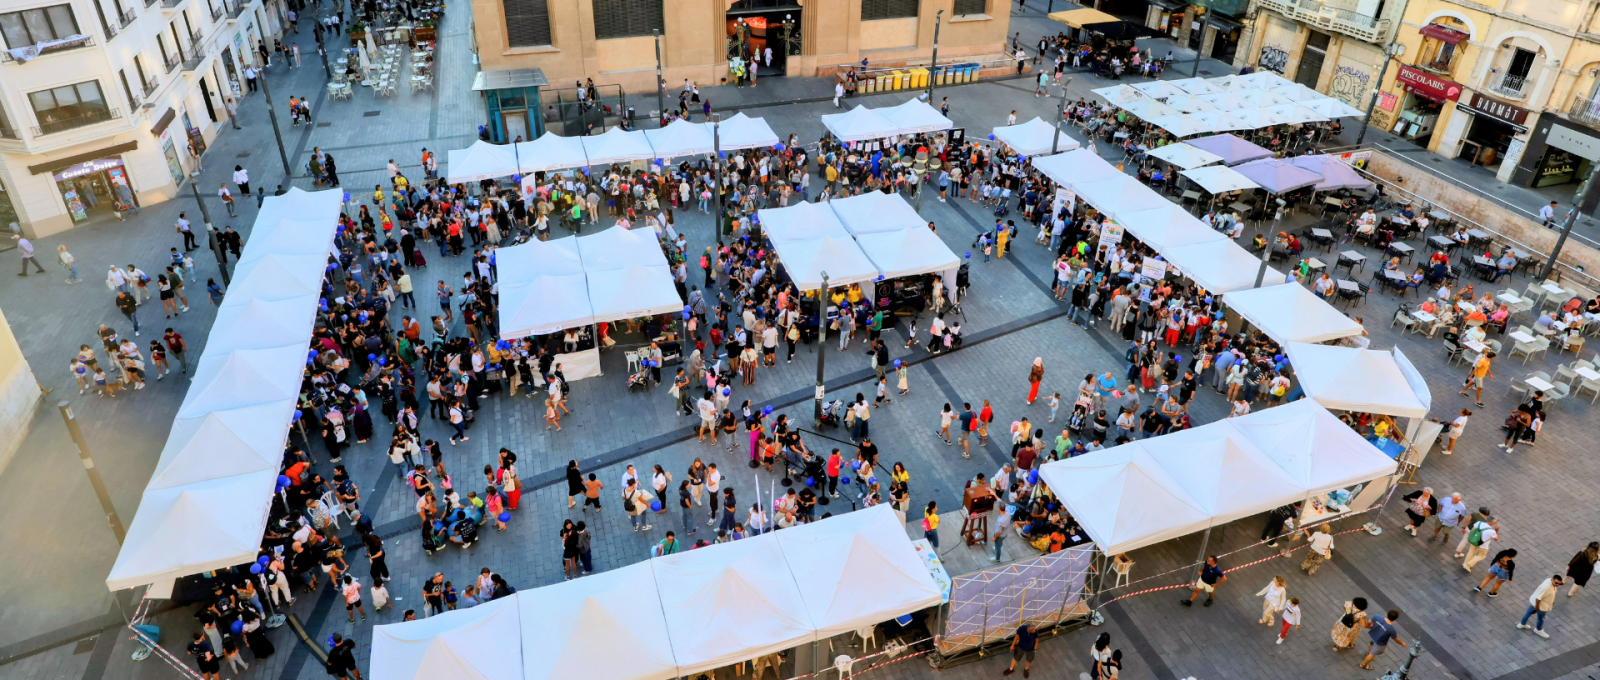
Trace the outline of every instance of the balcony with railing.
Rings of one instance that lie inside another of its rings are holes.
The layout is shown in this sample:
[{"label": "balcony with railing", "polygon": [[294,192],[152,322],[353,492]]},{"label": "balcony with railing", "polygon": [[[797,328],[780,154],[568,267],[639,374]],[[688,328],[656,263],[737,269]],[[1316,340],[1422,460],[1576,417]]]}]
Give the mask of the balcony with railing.
[{"label": "balcony with railing", "polygon": [[1352,36],[1367,42],[1376,43],[1381,42],[1388,36],[1390,20],[1365,15],[1352,11],[1330,7],[1317,0],[1260,0],[1260,5],[1284,15],[1326,30]]},{"label": "balcony with railing", "polygon": [[176,53],[169,55],[163,55],[163,64],[165,71],[170,74],[175,71],[182,61],[180,55]]},{"label": "balcony with railing", "polygon": [[155,93],[159,86],[159,81],[157,77],[152,74],[142,85],[143,96],[148,99]]},{"label": "balcony with railing", "polygon": [[210,11],[211,20],[215,23],[221,21],[224,14],[224,8],[217,4],[211,4]]},{"label": "balcony with railing", "polygon": [[192,46],[200,45],[204,37],[204,31],[200,29],[194,29],[188,32],[189,44]]},{"label": "balcony with railing", "polygon": [[244,3],[237,0],[227,0],[225,3],[227,15],[230,20],[236,20],[244,13]]},{"label": "balcony with railing", "polygon": [[67,118],[59,118],[43,120],[40,125],[33,127],[34,136],[44,136],[122,118],[121,112],[113,107],[108,109],[93,110],[78,116]]},{"label": "balcony with railing", "polygon": [[161,3],[164,9],[174,9],[188,0],[161,0]]},{"label": "balcony with railing", "polygon": [[134,9],[130,7],[116,16],[121,28],[126,28],[136,20],[137,16]]},{"label": "balcony with railing", "polygon": [[1527,75],[1521,75],[1507,74],[1502,77],[1498,77],[1491,72],[1489,91],[1502,97],[1513,99],[1522,99],[1527,95],[1531,82]]},{"label": "balcony with railing", "polygon": [[[92,46],[95,44],[93,36],[86,35],[81,38],[69,41],[58,42],[47,46],[38,46],[38,54],[24,59],[18,59],[13,55],[11,50],[0,51],[0,62],[14,62],[25,63],[41,56],[74,50]],[[108,37],[116,36],[115,30],[106,25]]]},{"label": "balcony with railing", "polygon": [[206,54],[202,48],[196,46],[192,46],[181,51],[182,57],[183,71],[193,71],[199,67],[201,63],[205,60]]},{"label": "balcony with railing", "polygon": [[1589,97],[1577,94],[1565,113],[1568,119],[1588,126],[1600,128],[1600,97]]}]

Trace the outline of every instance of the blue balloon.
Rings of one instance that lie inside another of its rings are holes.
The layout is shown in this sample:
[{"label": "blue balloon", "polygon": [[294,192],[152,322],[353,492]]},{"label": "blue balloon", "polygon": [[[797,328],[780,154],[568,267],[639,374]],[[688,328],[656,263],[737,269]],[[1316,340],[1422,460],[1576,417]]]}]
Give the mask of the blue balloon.
[{"label": "blue balloon", "polygon": [[867,481],[868,485],[878,484],[875,476],[870,476]]},{"label": "blue balloon", "polygon": [[651,510],[657,512],[661,511],[662,507],[660,500],[653,500],[650,505]]},{"label": "blue balloon", "polygon": [[769,415],[774,411],[773,406],[769,405],[763,406],[762,413],[765,415]]},{"label": "blue balloon", "polygon": [[972,252],[968,251],[964,253],[964,257],[968,259],[972,258]]},{"label": "blue balloon", "polygon": [[258,575],[264,572],[264,567],[260,564],[252,564],[248,570],[253,574]]},{"label": "blue balloon", "polygon": [[514,183],[521,183],[522,176],[519,174],[513,174],[512,179]]},{"label": "blue balloon", "polygon": [[287,476],[280,475],[277,480],[277,486],[281,489],[290,486],[292,482]]},{"label": "blue balloon", "polygon": [[376,354],[369,354],[367,358],[370,361],[376,361],[378,357],[377,356]]},{"label": "blue balloon", "polygon": [[255,563],[264,566],[270,563],[271,557],[265,555],[261,555]]},{"label": "blue balloon", "polygon": [[851,463],[851,468],[855,470],[859,470],[863,461],[857,460],[852,460]]},{"label": "blue balloon", "polygon": [[785,146],[781,143],[773,145],[773,150],[781,151],[785,150]]},{"label": "blue balloon", "polygon": [[851,478],[847,476],[840,476],[840,483],[846,485],[851,484]]},{"label": "blue balloon", "polygon": [[231,629],[234,634],[242,634],[244,625],[243,622],[239,620],[232,621]]},{"label": "blue balloon", "polygon": [[293,413],[293,420],[297,421],[301,419],[303,415],[303,411],[296,409]]},{"label": "blue balloon", "polygon": [[315,358],[318,354],[319,353],[315,350],[308,350],[308,358]]},{"label": "blue balloon", "polygon": [[307,365],[310,366],[315,365],[315,358],[308,358],[307,361]]},{"label": "blue balloon", "polygon": [[987,136],[988,140],[992,141],[996,139],[995,135],[991,133]]},{"label": "blue balloon", "polygon": [[894,360],[894,362],[895,368],[900,368],[902,365],[902,361],[898,359]]},{"label": "blue balloon", "polygon": [[503,522],[508,522],[511,518],[510,512],[503,512],[498,515],[498,521]]},{"label": "blue balloon", "polygon": [[811,487],[815,485],[815,481],[816,481],[814,477],[808,477],[804,480],[807,487]]},{"label": "blue balloon", "polygon": [[376,360],[379,366],[387,366],[387,357],[380,357]]}]

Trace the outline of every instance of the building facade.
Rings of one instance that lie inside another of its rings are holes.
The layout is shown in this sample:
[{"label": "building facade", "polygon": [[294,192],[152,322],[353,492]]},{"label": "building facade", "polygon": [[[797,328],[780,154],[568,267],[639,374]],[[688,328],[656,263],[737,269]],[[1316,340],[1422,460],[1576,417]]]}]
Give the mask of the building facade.
[{"label": "building facade", "polygon": [[1100,10],[1123,16],[1144,16],[1146,26],[1163,32],[1180,46],[1199,51],[1204,56],[1231,63],[1238,61],[1242,54],[1242,45],[1248,45],[1250,33],[1248,15],[1252,5],[1248,0],[1101,0]]},{"label": "building facade", "polygon": [[[729,57],[747,43],[764,57],[757,77],[781,75],[823,76],[866,60],[874,67],[926,64],[933,50],[936,15],[943,10],[939,35],[939,63],[1004,59],[1009,32],[1009,0],[472,0],[480,68],[486,72],[527,72],[537,68],[556,94],[590,78],[601,87],[619,86],[629,92],[654,92],[658,51],[667,88],[675,91],[686,79],[703,87],[720,84],[728,75]],[[516,113],[512,123],[495,137],[535,137],[537,124]],[[494,119],[491,128],[505,126],[505,120]],[[773,56],[769,67],[764,54],[770,49]]]},{"label": "building facade", "polygon": [[1411,0],[1395,40],[1405,48],[1385,82],[1372,125],[1406,137],[1440,155],[1465,160],[1493,171],[1502,182],[1536,188],[1580,183],[1600,159],[1600,106],[1595,102],[1600,80],[1600,3],[1593,0],[1487,0],[1483,4],[1461,0]]},{"label": "building facade", "polygon": [[0,471],[4,469],[25,438],[41,396],[40,386],[3,315],[0,313]]},{"label": "building facade", "polygon": [[1238,50],[1234,62],[1236,67],[1250,66],[1260,71],[1270,71],[1364,110],[1383,70],[1386,46],[1394,40],[1407,0],[1255,0],[1253,14],[1247,20],[1245,46]]},{"label": "building facade", "polygon": [[0,16],[0,159],[0,226],[14,223],[31,238],[114,218],[118,184],[126,185],[135,201],[143,206],[172,198],[182,178],[195,168],[196,158],[228,121],[226,99],[244,95],[243,67],[260,63],[260,45],[282,35],[288,10],[284,0],[32,0],[7,3]]}]

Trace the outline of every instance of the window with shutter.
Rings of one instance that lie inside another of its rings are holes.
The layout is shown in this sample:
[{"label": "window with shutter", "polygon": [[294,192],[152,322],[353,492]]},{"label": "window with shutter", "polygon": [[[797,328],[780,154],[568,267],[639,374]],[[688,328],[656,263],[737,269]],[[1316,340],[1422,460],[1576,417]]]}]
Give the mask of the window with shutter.
[{"label": "window with shutter", "polygon": [[660,30],[664,35],[663,0],[592,0],[596,39],[609,39],[652,35],[652,30]]},{"label": "window with shutter", "polygon": [[515,47],[547,46],[552,45],[552,34],[549,19],[547,0],[503,0],[508,46]]},{"label": "window with shutter", "polygon": [[871,20],[916,17],[918,13],[919,0],[862,0],[862,20]]},{"label": "window with shutter", "polygon": [[954,0],[954,16],[976,15],[987,14],[987,8],[988,0]]}]

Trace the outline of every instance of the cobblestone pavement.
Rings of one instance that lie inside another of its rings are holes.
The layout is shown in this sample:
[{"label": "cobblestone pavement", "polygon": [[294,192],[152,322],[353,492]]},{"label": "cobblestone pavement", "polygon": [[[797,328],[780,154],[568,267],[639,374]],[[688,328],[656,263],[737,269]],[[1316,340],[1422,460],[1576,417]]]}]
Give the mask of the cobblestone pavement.
[{"label": "cobblestone pavement", "polygon": [[[1521,574],[1497,601],[1469,595],[1480,573],[1466,576],[1444,547],[1399,532],[1402,514],[1393,506],[1382,516],[1383,536],[1341,535],[1332,565],[1310,578],[1278,559],[1234,573],[1211,609],[1179,610],[1170,591],[1129,598],[1108,606],[1105,629],[1130,659],[1125,678],[1375,678],[1354,668],[1356,659],[1330,651],[1326,635],[1343,601],[1357,595],[1402,611],[1401,636],[1426,644],[1415,678],[1587,678],[1600,660],[1593,593],[1558,599],[1547,642],[1512,628],[1532,587],[1593,537],[1592,489],[1600,475],[1582,459],[1592,406],[1572,400],[1555,404],[1540,443],[1509,455],[1496,448],[1496,425],[1513,403],[1502,395],[1507,380],[1567,359],[1552,355],[1521,365],[1501,360],[1477,416],[1453,456],[1432,455],[1416,480],[1494,509],[1507,529],[1501,545],[1520,549]],[[776,489],[774,476],[744,466],[748,454],[696,441],[689,422],[674,418],[664,393],[626,394],[620,352],[604,357],[605,377],[576,383],[562,433],[545,432],[532,402],[502,394],[486,401],[468,442],[445,451],[446,466],[470,488],[501,445],[518,452],[529,491],[506,533],[488,532],[476,548],[422,555],[411,503],[377,443],[354,447],[345,458],[388,545],[398,608],[415,607],[421,581],[438,570],[461,583],[487,565],[521,589],[547,585],[561,578],[556,535],[562,518],[587,520],[595,534],[594,567],[601,571],[641,560],[666,529],[683,530],[678,513],[659,515],[644,536],[631,531],[615,500],[624,465],[662,465],[678,478],[694,457],[718,464],[743,505]],[[54,409],[41,408],[23,449],[0,477],[0,522],[16,527],[0,560],[0,601],[2,678],[167,678],[172,672],[156,660],[135,664],[118,609],[102,584],[116,551]],[[1121,369],[1122,342],[1108,333],[1071,326],[1047,292],[1049,254],[1021,238],[1014,253],[993,262],[974,261],[963,349],[937,358],[891,343],[894,357],[911,361],[911,393],[873,414],[872,433],[888,461],[903,461],[912,473],[913,504],[935,499],[952,508],[964,480],[999,467],[1005,452],[991,443],[968,460],[930,436],[943,403],[991,399],[1001,423],[1025,414],[1037,422],[1048,417],[1047,407],[1020,405],[1029,361],[1046,358],[1046,392],[1070,392],[1084,373]],[[76,230],[35,244],[43,253],[64,242],[79,259],[87,285],[70,287],[48,276],[0,281],[0,301],[41,381],[76,408],[124,521],[131,520],[186,385],[178,374],[111,401],[72,394],[64,363],[100,322],[128,331],[94,272],[128,259],[151,271],[177,239],[170,224],[193,200],[156,205],[124,224]],[[297,168],[314,145],[338,156],[347,187],[375,184],[388,157],[414,167],[421,145],[441,151],[466,145],[482,115],[480,102],[465,92],[473,66],[465,61],[468,17],[455,13],[444,24],[441,94],[331,103],[314,96],[318,127],[285,128],[285,143]],[[1465,369],[1445,363],[1436,341],[1396,332],[1381,320],[1392,317],[1397,300],[1377,293],[1350,313],[1364,317],[1376,347],[1401,346],[1429,379],[1439,417],[1471,404],[1454,395]],[[281,176],[260,98],[244,102],[241,132],[224,132],[210,150],[201,187],[218,184],[237,161],[270,186]],[[1050,115],[1055,102],[1026,96],[1031,88],[1001,81],[946,89],[956,122],[976,135],[1003,121],[1013,107],[1021,118]],[[812,345],[733,395],[804,421],[809,417],[817,349]],[[365,669],[372,625],[399,620],[390,610],[353,625],[339,620],[331,591],[299,596],[293,610],[317,641],[336,631],[354,637]],[[1259,605],[1251,593],[1281,572],[1305,610],[1306,626],[1278,647],[1265,627],[1253,628]],[[966,201],[928,202],[921,209],[956,253],[968,252],[974,233],[992,223],[986,211]],[[284,627],[271,633],[279,653],[243,674],[251,678],[325,678],[304,647]],[[561,470],[571,458],[608,484],[605,510],[587,514],[563,507]],[[1076,677],[1096,630],[1078,630],[1043,643],[1038,670],[1048,677]],[[827,349],[827,386],[834,395],[870,391],[868,360],[856,344],[849,353]],[[831,103],[816,102],[762,108],[775,131],[815,140]],[[1192,561],[1200,538],[1191,536],[1135,552],[1137,579]],[[298,71],[270,72],[278,96],[321,91],[321,75],[310,61]],[[197,298],[188,313],[171,322],[199,353],[212,318],[210,304]],[[1262,522],[1254,517],[1212,531],[1212,550],[1225,553],[1251,543]],[[171,649],[179,650],[194,626],[185,609],[156,615]],[[679,219],[696,250],[711,242],[709,219],[692,213]],[[1004,659],[989,659],[940,672],[958,678],[998,675]],[[883,678],[923,678],[934,672],[918,660],[873,671]],[[1208,423],[1226,412],[1221,397],[1203,390],[1193,412]],[[1034,6],[1013,19],[1024,33],[1049,28]],[[438,260],[417,279],[443,278],[462,263]],[[249,201],[238,220],[224,222],[213,202],[213,220],[247,229],[255,207]],[[149,306],[140,312],[146,341],[162,327]],[[869,107],[897,103],[903,93],[858,98]],[[1072,86],[1072,97],[1103,84],[1081,74]],[[1258,548],[1228,558],[1235,565],[1269,556]],[[428,420],[424,434],[444,441],[446,428]],[[697,514],[694,539],[708,534],[705,515]],[[364,556],[351,557],[353,574],[365,576]],[[418,314],[432,314],[437,303],[425,295]],[[852,508],[846,497],[825,508],[836,513]],[[215,264],[200,263],[201,279],[215,275]],[[1393,651],[1379,666],[1401,661]]]}]

